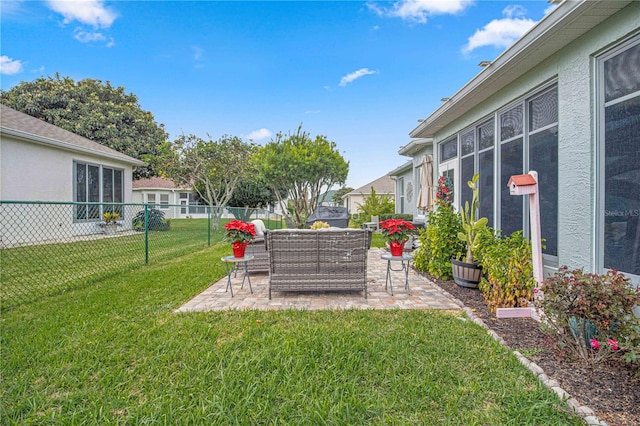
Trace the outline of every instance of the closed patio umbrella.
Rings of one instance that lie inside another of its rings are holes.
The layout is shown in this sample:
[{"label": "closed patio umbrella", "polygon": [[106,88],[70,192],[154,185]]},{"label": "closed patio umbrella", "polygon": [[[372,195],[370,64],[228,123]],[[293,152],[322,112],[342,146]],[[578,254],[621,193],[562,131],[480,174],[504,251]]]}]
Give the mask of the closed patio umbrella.
[{"label": "closed patio umbrella", "polygon": [[423,159],[421,166],[421,187],[418,199],[417,208],[426,212],[431,212],[433,208],[433,160],[431,155],[426,155]]}]

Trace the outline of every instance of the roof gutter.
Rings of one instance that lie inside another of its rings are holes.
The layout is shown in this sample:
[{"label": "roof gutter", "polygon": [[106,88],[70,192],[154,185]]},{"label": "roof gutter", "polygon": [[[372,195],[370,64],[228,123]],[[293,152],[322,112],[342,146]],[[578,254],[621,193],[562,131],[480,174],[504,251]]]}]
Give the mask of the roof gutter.
[{"label": "roof gutter", "polygon": [[[40,143],[38,144],[53,146],[66,150],[74,152],[79,152],[94,155],[100,155],[100,156],[138,166],[143,166],[147,164],[142,161],[126,155],[126,154],[117,155],[112,153],[103,152],[86,148],[49,138],[44,137],[21,131],[4,127],[0,127],[0,132],[26,141]],[[124,155],[127,158],[123,158]]]}]

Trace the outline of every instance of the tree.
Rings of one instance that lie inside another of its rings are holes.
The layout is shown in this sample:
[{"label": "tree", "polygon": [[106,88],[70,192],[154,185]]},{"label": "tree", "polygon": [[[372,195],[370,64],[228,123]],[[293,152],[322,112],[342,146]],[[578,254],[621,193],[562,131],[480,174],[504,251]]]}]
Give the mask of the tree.
[{"label": "tree", "polygon": [[[160,145],[167,140],[168,136],[162,124],[157,124],[151,112],[142,110],[135,95],[125,93],[124,87],[113,87],[107,80],[106,84],[99,80],[87,79],[76,82],[68,77],[61,78],[57,73],[55,77],[39,78],[31,82],[23,82],[7,91],[1,91],[0,98],[2,103],[12,108],[72,132],[135,158],[145,161],[158,155]],[[155,176],[156,172],[151,165],[145,167],[134,168],[134,178]]]},{"label": "tree", "polygon": [[262,176],[254,169],[245,171],[245,175],[241,178],[236,187],[231,198],[228,203],[229,206],[238,208],[233,209],[233,213],[236,218],[244,221],[248,220],[251,214],[251,209],[260,208],[265,208],[277,202],[277,198],[273,190]]},{"label": "tree", "polygon": [[336,205],[343,205],[344,201],[344,197],[349,193],[353,191],[354,189],[350,187],[346,187],[344,186],[336,190],[336,191],[333,196],[333,200]]},{"label": "tree", "polygon": [[[324,135],[317,135],[314,140],[299,126],[295,134],[284,135],[278,132],[275,140],[260,149],[258,167],[260,172],[269,183],[282,207],[287,219],[298,227],[304,227],[306,217],[317,207],[320,194],[335,184],[344,184],[348,174],[349,165],[340,154],[336,148],[335,142],[329,141]],[[285,199],[291,202],[293,213],[288,211]]]},{"label": "tree", "polygon": [[371,192],[368,196],[361,193],[363,196],[363,204],[358,203],[358,207],[357,209],[360,214],[360,217],[365,219],[366,222],[372,215],[377,216],[384,214],[393,214],[395,211],[395,204],[392,198],[389,194],[382,194],[378,195],[373,187],[371,187]]},{"label": "tree", "polygon": [[163,146],[162,167],[162,174],[170,178],[178,184],[193,186],[202,201],[206,202],[211,208],[214,229],[217,229],[223,208],[228,205],[239,182],[244,175],[247,168],[251,166],[251,158],[256,149],[254,145],[243,142],[239,137],[225,135],[216,142],[210,139],[206,141],[193,135],[186,136],[182,135],[171,144]]}]

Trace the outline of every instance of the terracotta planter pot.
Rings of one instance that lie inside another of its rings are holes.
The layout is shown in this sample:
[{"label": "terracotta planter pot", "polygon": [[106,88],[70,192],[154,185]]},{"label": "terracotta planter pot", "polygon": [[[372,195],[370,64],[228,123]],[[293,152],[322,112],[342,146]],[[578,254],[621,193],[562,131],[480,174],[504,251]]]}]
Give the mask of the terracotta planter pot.
[{"label": "terracotta planter pot", "polygon": [[461,287],[477,289],[482,276],[482,270],[477,262],[469,263],[463,262],[453,258],[451,259],[454,281]]}]

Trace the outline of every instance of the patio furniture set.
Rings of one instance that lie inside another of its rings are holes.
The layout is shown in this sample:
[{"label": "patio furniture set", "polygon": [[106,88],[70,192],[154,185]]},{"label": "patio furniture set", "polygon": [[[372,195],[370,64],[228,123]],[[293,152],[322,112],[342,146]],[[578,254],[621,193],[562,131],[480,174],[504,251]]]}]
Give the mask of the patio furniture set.
[{"label": "patio furniture set", "polygon": [[[266,231],[262,237],[259,236],[247,246],[244,258],[230,259],[231,256],[223,258],[223,262],[233,262],[239,267],[235,270],[244,273],[242,285],[247,277],[252,291],[249,274],[260,271],[269,273],[269,300],[273,291],[281,292],[361,291],[367,299],[367,254],[371,245],[372,231],[368,229],[331,228],[321,230],[299,229],[286,229]],[[396,270],[391,267],[391,261],[400,261],[405,272],[405,287],[408,291],[408,277],[409,261],[413,258],[408,253],[400,257],[386,255],[387,265],[387,283],[390,284],[390,272]],[[227,287],[233,297],[231,285],[231,269],[227,267]],[[393,296],[393,285],[390,292]]]}]

